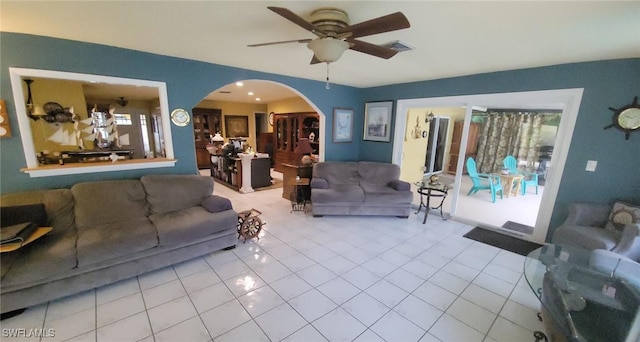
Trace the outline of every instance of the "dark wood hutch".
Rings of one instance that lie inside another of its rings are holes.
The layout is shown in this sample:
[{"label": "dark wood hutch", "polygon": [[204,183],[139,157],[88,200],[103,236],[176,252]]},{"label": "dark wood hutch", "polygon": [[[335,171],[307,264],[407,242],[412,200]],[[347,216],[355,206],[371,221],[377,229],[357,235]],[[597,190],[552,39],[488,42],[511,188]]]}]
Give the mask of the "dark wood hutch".
[{"label": "dark wood hutch", "polygon": [[195,144],[197,165],[199,169],[209,169],[211,164],[209,151],[206,149],[206,145],[210,142],[211,137],[218,132],[222,132],[221,120],[222,116],[222,112],[220,109],[200,108],[192,108],[194,136],[195,140]]},{"label": "dark wood hutch", "polygon": [[314,112],[298,112],[294,113],[275,113],[274,118],[273,138],[274,144],[274,169],[280,172],[284,171],[283,164],[298,164],[300,157],[294,152],[300,138],[309,138],[311,146],[314,149],[313,154],[319,154],[320,150],[319,137],[319,115]]}]

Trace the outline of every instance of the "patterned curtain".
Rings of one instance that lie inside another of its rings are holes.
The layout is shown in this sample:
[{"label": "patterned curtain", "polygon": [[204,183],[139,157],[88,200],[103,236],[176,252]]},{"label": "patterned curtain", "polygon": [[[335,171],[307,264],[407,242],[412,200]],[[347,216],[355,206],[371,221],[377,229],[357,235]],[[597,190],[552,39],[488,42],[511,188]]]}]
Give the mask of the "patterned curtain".
[{"label": "patterned curtain", "polygon": [[512,155],[519,161],[526,161],[525,171],[531,172],[535,171],[534,165],[538,158],[540,135],[544,114],[540,113],[512,112],[488,112],[479,140],[478,151],[476,158],[478,172],[485,173],[499,172],[503,166],[503,159],[508,155]]}]

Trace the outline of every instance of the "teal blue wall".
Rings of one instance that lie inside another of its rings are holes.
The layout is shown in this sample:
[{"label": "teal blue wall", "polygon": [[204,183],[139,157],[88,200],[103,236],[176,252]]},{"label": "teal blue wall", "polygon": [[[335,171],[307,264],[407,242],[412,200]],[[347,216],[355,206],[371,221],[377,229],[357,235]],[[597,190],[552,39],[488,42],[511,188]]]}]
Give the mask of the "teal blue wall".
[{"label": "teal blue wall", "polygon": [[[640,58],[582,63],[483,74],[438,80],[386,86],[366,89],[364,93],[364,101],[394,100],[403,99],[544,90],[574,88],[584,88],[583,95],[564,172],[552,217],[550,234],[566,217],[568,203],[575,202],[610,203],[618,199],[640,203],[640,132],[634,133],[626,141],[623,133],[615,129],[602,129],[612,122],[612,112],[609,107],[619,108],[632,102],[634,96],[640,96]],[[362,142],[360,149],[360,159],[376,159],[391,161],[392,144]],[[598,160],[597,172],[585,172],[586,160]]]},{"label": "teal blue wall", "polygon": [[[326,128],[327,137],[326,160],[358,160],[391,161],[392,143],[362,142],[362,130],[364,102],[372,101],[396,100],[401,99],[573,88],[585,88],[582,101],[551,224],[552,228],[560,224],[566,216],[567,205],[572,202],[609,203],[616,199],[625,199],[640,204],[640,133],[635,133],[626,141],[622,132],[602,129],[611,122],[611,112],[607,107],[620,107],[631,102],[634,96],[640,96],[640,59],[633,59],[583,63],[493,73],[364,89],[334,85],[327,91],[322,82],[264,73],[98,45],[36,36],[0,32],[0,97],[6,100],[14,137],[0,139],[0,191],[4,193],[43,188],[67,187],[79,181],[106,179],[136,178],[148,173],[196,173],[196,167],[192,133],[190,129],[172,126],[175,154],[178,161],[177,167],[42,178],[31,178],[18,170],[26,165],[20,139],[8,70],[9,67],[44,69],[163,81],[167,83],[169,108],[191,108],[212,91],[226,84],[245,79],[263,79],[279,82],[297,89],[327,115]],[[334,107],[354,108],[354,142],[346,144],[331,144],[330,139],[332,132],[332,111]],[[586,160],[598,160],[598,172],[592,173],[584,171]]]},{"label": "teal blue wall", "polygon": [[[192,130],[188,127],[180,128],[172,125],[175,157],[178,161],[176,167],[37,178],[31,178],[19,169],[26,166],[18,127],[10,82],[9,67],[18,67],[83,73],[166,82],[170,110],[177,108],[192,108],[211,92],[227,84],[246,79],[261,79],[275,81],[296,89],[305,96],[326,115],[326,152],[327,160],[357,160],[359,139],[354,139],[352,143],[332,144],[332,113],[334,107],[355,108],[361,107],[360,89],[332,84],[330,91],[324,88],[326,83],[229,67],[105,46],[44,37],[2,32],[0,36],[0,98],[6,99],[13,137],[0,139],[0,192],[6,193],[45,188],[67,187],[80,181],[137,178],[145,174],[160,173],[193,174],[197,172]],[[356,123],[363,120],[360,110],[355,117]]]}]

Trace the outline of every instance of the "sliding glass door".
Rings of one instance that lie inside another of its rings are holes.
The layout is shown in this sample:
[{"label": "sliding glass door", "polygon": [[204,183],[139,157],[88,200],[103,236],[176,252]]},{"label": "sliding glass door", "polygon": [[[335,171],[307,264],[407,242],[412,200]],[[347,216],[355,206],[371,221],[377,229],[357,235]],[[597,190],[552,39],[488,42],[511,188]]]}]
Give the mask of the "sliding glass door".
[{"label": "sliding glass door", "polygon": [[[467,196],[470,184],[469,177],[464,174],[463,163],[457,163],[455,170],[455,180],[454,187],[445,201],[445,209],[454,218],[466,223],[490,227],[500,232],[516,235],[522,239],[540,243],[544,242],[547,234],[565,164],[583,90],[579,88],[575,89],[548,90],[524,92],[456,96],[435,98],[423,98],[398,100],[395,118],[395,129],[392,162],[402,166],[405,145],[410,141],[405,141],[407,125],[407,114],[412,109],[452,107],[465,108],[464,121],[459,151],[461,161],[465,159],[463,146],[467,146],[472,117],[472,107],[510,109],[515,108],[528,109],[532,108],[562,111],[557,127],[552,156],[547,164],[554,165],[546,170],[544,189],[537,195],[533,190],[525,195],[507,197],[494,203],[490,200],[478,195]],[[535,209],[530,226],[534,227],[533,234],[520,234],[504,228],[504,219],[497,223],[491,222],[501,213],[513,213],[517,215],[516,220],[509,218],[507,219],[516,222],[525,216],[521,213],[525,209]],[[426,172],[435,172],[442,169],[442,162],[439,169],[437,163],[438,145],[436,139],[430,148],[431,154],[425,164]],[[516,208],[510,205],[518,205],[520,200],[536,199],[536,207],[528,205]],[[486,206],[486,210],[477,205],[465,206],[470,200],[483,201]],[[433,127],[441,130],[439,124]],[[440,153],[447,152],[441,149]]]}]

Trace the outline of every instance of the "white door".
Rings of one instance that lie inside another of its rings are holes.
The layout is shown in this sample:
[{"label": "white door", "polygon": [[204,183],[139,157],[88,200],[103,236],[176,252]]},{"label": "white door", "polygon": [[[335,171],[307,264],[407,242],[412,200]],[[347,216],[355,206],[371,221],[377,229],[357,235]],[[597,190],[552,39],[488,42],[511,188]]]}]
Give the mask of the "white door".
[{"label": "white door", "polygon": [[430,126],[425,161],[425,176],[441,173],[444,168],[445,155],[447,146],[447,140],[449,128],[449,118],[436,116],[429,122],[429,128]]}]

